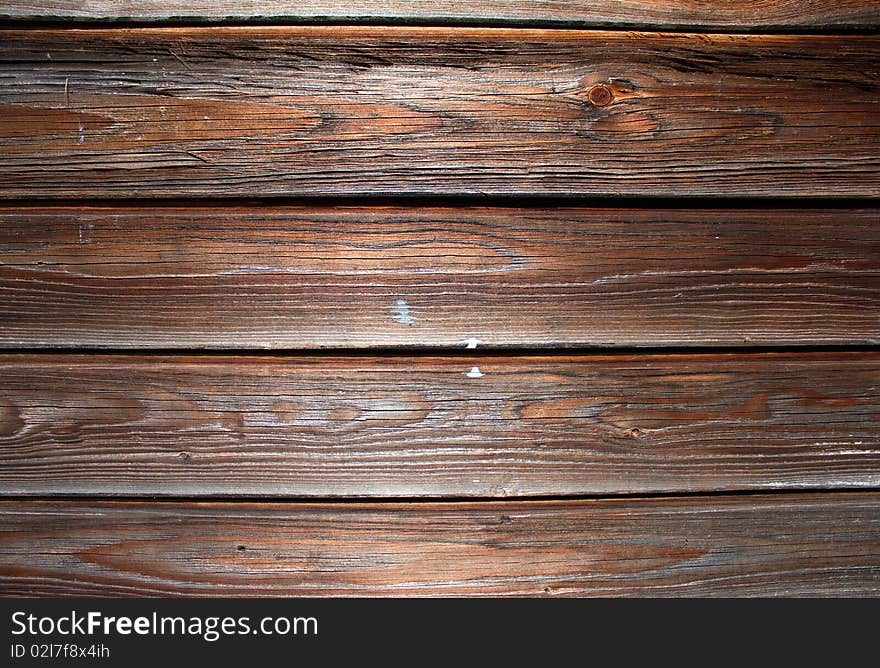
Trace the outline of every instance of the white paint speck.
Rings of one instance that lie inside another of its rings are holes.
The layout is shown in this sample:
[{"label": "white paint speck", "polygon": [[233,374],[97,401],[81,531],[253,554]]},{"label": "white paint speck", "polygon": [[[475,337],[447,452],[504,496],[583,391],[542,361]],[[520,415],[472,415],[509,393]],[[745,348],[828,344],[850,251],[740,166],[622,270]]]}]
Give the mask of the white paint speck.
[{"label": "white paint speck", "polygon": [[78,143],[83,143],[85,138],[84,135],[84,128],[81,121],[79,121],[78,124]]},{"label": "white paint speck", "polygon": [[411,313],[409,304],[403,299],[398,299],[393,306],[394,314],[394,319],[401,324],[410,325],[414,322],[414,318]]},{"label": "white paint speck", "polygon": [[466,349],[476,349],[481,340],[474,337],[469,338],[465,339]]},{"label": "white paint speck", "polygon": [[484,376],[485,374],[480,371],[479,367],[473,366],[470,371],[464,374],[465,375],[470,378],[479,378]]}]

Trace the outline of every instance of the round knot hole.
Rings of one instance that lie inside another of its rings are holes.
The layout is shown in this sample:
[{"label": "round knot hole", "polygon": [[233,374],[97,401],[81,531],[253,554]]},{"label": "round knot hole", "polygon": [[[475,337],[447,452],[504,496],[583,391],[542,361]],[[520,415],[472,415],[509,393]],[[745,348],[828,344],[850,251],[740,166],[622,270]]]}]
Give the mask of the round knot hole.
[{"label": "round knot hole", "polygon": [[609,86],[602,84],[597,84],[590,88],[587,93],[587,97],[590,103],[595,106],[605,106],[611,103],[614,98],[614,94],[612,90]]}]

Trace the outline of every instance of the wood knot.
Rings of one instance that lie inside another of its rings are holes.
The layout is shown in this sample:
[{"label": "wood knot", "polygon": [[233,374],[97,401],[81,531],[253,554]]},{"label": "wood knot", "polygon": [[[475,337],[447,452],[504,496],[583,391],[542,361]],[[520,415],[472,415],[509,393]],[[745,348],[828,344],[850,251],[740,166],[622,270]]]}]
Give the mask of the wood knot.
[{"label": "wood knot", "polygon": [[591,87],[587,92],[587,98],[590,103],[595,106],[605,106],[611,103],[614,98],[614,94],[611,88],[604,84],[598,84]]}]

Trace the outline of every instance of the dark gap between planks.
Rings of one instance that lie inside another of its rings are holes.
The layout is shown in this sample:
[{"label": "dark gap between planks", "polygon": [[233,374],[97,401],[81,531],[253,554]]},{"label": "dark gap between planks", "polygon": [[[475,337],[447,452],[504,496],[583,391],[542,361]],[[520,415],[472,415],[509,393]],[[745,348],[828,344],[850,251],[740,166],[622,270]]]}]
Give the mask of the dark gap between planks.
[{"label": "dark gap between planks", "polygon": [[556,343],[538,347],[494,346],[489,343],[481,343],[478,349],[456,348],[441,346],[400,346],[303,348],[288,347],[281,349],[210,347],[191,348],[92,347],[88,346],[0,347],[0,355],[55,355],[62,354],[160,357],[164,356],[247,357],[285,358],[290,357],[415,357],[432,357],[483,358],[519,356],[524,357],[588,356],[603,357],[642,355],[683,355],[742,354],[753,355],[794,352],[801,354],[849,352],[880,353],[880,345],[874,344],[813,345],[796,343],[774,346],[643,346],[568,346]]},{"label": "dark gap between planks", "polygon": [[461,504],[505,504],[521,502],[567,502],[605,500],[635,501],[668,499],[785,496],[799,496],[829,494],[840,495],[857,495],[880,491],[880,487],[839,488],[815,486],[798,488],[783,488],[658,492],[630,492],[591,494],[540,494],[503,497],[499,496],[460,496],[454,495],[432,496],[330,496],[324,497],[289,495],[285,496],[228,494],[208,496],[200,495],[155,495],[147,494],[119,495],[95,493],[83,494],[5,495],[0,497],[0,502],[59,502],[92,500],[122,504],[141,504],[147,502],[157,504],[168,504],[198,502],[209,504],[242,504],[259,503],[296,506],[303,505],[365,505],[402,504],[412,505]]},{"label": "dark gap between planks", "polygon": [[630,32],[635,31],[691,34],[776,35],[880,35],[880,28],[860,25],[808,26],[778,25],[744,27],[693,23],[671,25],[656,23],[547,20],[480,19],[380,17],[355,17],[348,19],[319,17],[311,18],[291,16],[287,17],[237,17],[230,19],[218,19],[191,17],[150,20],[146,19],[94,18],[67,17],[58,19],[0,17],[0,30],[81,29],[173,28],[222,27],[370,26],[375,27],[476,28],[520,29],[599,30],[611,32]]}]

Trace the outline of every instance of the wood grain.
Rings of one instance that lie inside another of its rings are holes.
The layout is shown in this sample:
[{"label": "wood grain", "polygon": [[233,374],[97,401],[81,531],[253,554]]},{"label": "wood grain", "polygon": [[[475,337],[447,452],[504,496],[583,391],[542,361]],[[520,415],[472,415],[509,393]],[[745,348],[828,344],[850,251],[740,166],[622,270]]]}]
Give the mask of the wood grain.
[{"label": "wood grain", "polygon": [[336,26],[332,27],[200,28],[5,31],[0,63],[0,197],[59,197],[472,194],[873,197],[880,195],[879,35],[734,35],[631,33],[597,31]]},{"label": "wood grain", "polygon": [[880,486],[880,355],[869,353],[782,354],[567,357],[453,357],[449,358],[355,357],[258,358],[129,356],[7,355],[0,358],[0,493],[8,495],[108,495],[360,497],[488,497],[807,488],[852,488]]},{"label": "wood grain", "polygon": [[68,208],[0,208],[0,345],[8,347],[219,348],[273,348],[464,347],[469,339],[481,349],[496,347],[759,345],[880,343],[880,243],[878,210],[717,210],[441,208],[396,207]]},{"label": "wood grain", "polygon": [[544,24],[662,28],[743,29],[811,29],[870,28],[880,26],[880,8],[870,0],[610,0],[485,0],[465,2],[461,0],[363,0],[340,2],[333,0],[240,0],[232,3],[227,0],[144,0],[134,3],[129,0],[6,0],[0,11],[1,18],[40,20],[51,19],[164,21],[168,20],[224,21],[235,20],[354,21],[460,22],[498,25],[539,23]]},{"label": "wood grain", "polygon": [[0,595],[203,596],[877,596],[880,592],[880,497],[874,493],[848,494],[791,495],[545,502],[366,504],[322,504],[27,502],[0,502]]}]

